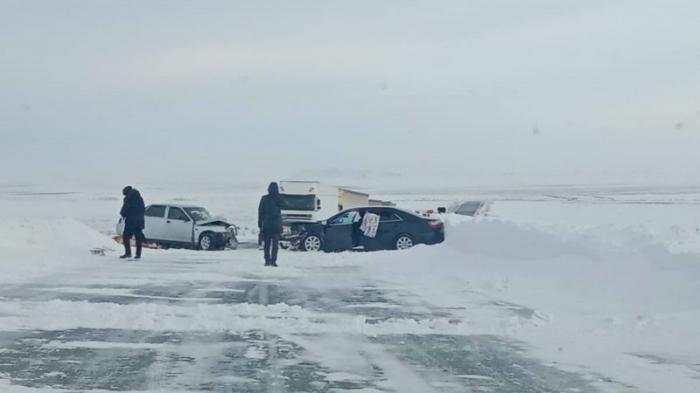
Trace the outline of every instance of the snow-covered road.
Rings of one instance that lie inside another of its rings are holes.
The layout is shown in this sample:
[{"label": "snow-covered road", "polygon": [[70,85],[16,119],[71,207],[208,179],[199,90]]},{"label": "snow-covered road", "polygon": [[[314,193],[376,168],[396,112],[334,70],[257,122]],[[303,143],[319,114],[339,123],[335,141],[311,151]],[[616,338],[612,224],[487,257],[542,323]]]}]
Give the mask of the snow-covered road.
[{"label": "snow-covered road", "polygon": [[[84,189],[81,193],[55,193],[53,189],[19,187],[0,192],[0,361],[0,393],[58,393],[119,391],[148,392],[244,392],[249,391],[328,392],[531,392],[696,393],[700,391],[700,230],[696,221],[699,189],[563,190],[497,191],[378,195],[411,209],[424,209],[462,200],[492,200],[488,216],[473,219],[446,214],[447,236],[445,244],[399,252],[319,254],[283,252],[279,269],[264,268],[257,249],[205,253],[180,250],[147,250],[144,261],[119,261],[120,248],[108,237],[121,201],[109,191]],[[150,187],[150,200],[187,200],[234,218],[245,230],[243,240],[253,240],[258,189],[216,188],[200,193]],[[91,249],[105,249],[105,256],[91,255]]]},{"label": "snow-covered road", "polygon": [[[361,266],[373,257],[369,254],[334,255],[283,253],[279,269],[262,267],[257,249],[226,252],[148,251],[143,261],[122,262],[112,257],[95,257],[95,263],[27,283],[6,286],[0,290],[0,391],[5,392],[175,391],[180,392],[456,392],[473,391],[496,392],[595,392],[588,379],[545,365],[524,355],[520,343],[493,335],[464,333],[464,310],[432,306],[418,296],[369,276]],[[523,312],[512,304],[507,306],[515,312]]]}]

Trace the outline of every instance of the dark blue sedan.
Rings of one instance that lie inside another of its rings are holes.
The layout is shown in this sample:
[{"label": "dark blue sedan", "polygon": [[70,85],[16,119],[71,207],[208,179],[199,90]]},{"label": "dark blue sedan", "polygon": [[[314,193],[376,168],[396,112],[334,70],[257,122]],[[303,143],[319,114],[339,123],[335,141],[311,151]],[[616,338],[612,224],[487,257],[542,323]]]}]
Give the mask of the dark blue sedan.
[{"label": "dark blue sedan", "polygon": [[[308,251],[321,251],[332,252],[350,250],[363,250],[367,251],[396,249],[400,250],[410,248],[417,244],[436,244],[444,241],[444,224],[439,220],[426,218],[407,211],[390,207],[361,207],[342,211],[326,220],[319,222],[288,222],[284,224],[284,231],[282,240],[287,242],[291,248]],[[361,224],[366,213],[371,213],[379,216],[376,233],[369,233],[362,231]]]}]

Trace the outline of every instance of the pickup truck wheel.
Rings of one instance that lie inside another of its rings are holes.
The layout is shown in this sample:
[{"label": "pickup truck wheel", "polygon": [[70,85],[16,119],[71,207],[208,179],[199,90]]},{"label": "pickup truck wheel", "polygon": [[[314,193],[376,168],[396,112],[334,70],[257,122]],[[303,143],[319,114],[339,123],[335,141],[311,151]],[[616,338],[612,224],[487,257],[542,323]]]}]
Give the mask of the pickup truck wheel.
[{"label": "pickup truck wheel", "polygon": [[316,251],[320,251],[322,247],[322,242],[320,237],[316,235],[308,235],[303,239],[301,246],[304,251],[309,251],[313,252]]},{"label": "pickup truck wheel", "polygon": [[213,249],[214,241],[213,235],[209,233],[205,233],[200,236],[200,237],[198,245],[200,250],[208,251]]}]

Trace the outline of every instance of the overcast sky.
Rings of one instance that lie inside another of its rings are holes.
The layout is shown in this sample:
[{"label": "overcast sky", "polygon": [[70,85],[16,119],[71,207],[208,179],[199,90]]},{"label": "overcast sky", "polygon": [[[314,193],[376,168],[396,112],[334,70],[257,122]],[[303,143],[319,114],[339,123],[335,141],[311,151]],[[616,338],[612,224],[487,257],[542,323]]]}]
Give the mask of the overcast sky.
[{"label": "overcast sky", "polygon": [[138,1],[0,0],[0,182],[21,179],[31,182],[49,178],[86,179],[101,177],[125,184],[130,179],[247,177],[251,175],[276,178],[351,170],[403,174],[434,173],[541,183],[639,180],[647,176],[663,179],[673,173],[682,181],[694,181],[700,161],[700,4],[697,0],[479,1]]}]

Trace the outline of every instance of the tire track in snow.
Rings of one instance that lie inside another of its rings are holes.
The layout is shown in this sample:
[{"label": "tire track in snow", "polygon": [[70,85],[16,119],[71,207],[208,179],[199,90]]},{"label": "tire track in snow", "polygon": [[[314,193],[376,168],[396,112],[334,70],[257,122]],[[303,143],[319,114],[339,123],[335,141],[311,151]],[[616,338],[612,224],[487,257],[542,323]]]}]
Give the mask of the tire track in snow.
[{"label": "tire track in snow", "polygon": [[[261,331],[264,350],[268,362],[269,368],[262,371],[266,391],[273,393],[284,393],[284,377],[280,369],[277,355],[278,349],[276,339],[264,331]],[[266,307],[269,305],[269,291],[267,282],[255,285],[248,298],[257,295],[257,303]]]},{"label": "tire track in snow", "polygon": [[[449,311],[411,300],[409,293],[392,294],[393,289],[379,289],[371,279],[358,286],[358,268],[317,267],[305,270],[249,268],[230,275],[227,261],[208,254],[206,263],[201,263],[199,253],[179,254],[177,259],[168,262],[166,253],[152,264],[114,264],[103,270],[53,278],[51,285],[33,284],[0,291],[0,315],[5,327],[33,329],[0,336],[0,371],[18,383],[40,387],[52,386],[81,391],[97,387],[109,390],[164,390],[279,392],[320,392],[357,390],[392,392],[455,392],[467,386],[490,386],[486,375],[483,380],[473,378],[464,383],[455,374],[472,375],[464,371],[489,361],[489,352],[470,358],[466,364],[450,358],[451,351],[462,354],[459,347],[432,354],[430,337],[440,333],[457,342],[468,332]],[[327,344],[335,345],[340,340],[345,341],[342,356],[354,356],[358,364],[334,360]],[[32,357],[44,363],[41,368],[26,364],[18,369],[5,366],[18,355]],[[62,348],[49,342],[84,343],[85,348]],[[534,383],[523,374],[514,373],[510,382]],[[97,341],[144,344],[99,347]],[[504,348],[502,356],[508,360],[514,350],[496,341],[495,346]],[[401,337],[417,337],[408,344],[396,344]],[[498,364],[490,369],[497,379]],[[73,288],[67,294],[56,287]],[[163,271],[163,280],[154,279]],[[312,350],[321,344],[320,353]]]}]

